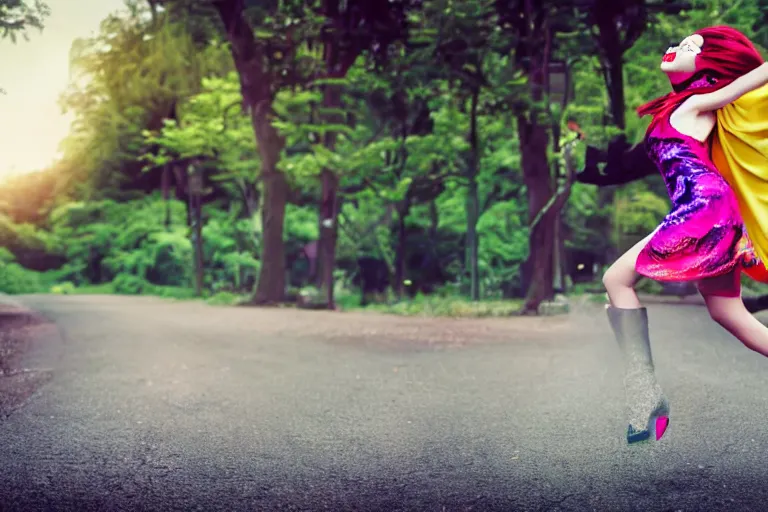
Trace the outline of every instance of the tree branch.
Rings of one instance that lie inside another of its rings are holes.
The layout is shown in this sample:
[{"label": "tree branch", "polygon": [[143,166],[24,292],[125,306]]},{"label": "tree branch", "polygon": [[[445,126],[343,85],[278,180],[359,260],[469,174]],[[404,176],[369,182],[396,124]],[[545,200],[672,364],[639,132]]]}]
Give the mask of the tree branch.
[{"label": "tree branch", "polygon": [[576,181],[581,183],[595,185],[599,187],[625,184],[658,173],[657,167],[647,154],[643,145],[639,144],[622,153],[617,157],[609,158],[604,171],[600,172],[596,164],[588,166],[576,175]]},{"label": "tree branch", "polygon": [[557,211],[564,206],[570,194],[575,175],[575,168],[572,158],[572,147],[581,140],[578,136],[564,145],[563,150],[563,156],[566,169],[566,175],[565,180],[559,189],[536,215],[528,228],[532,232],[544,216],[551,211]]}]

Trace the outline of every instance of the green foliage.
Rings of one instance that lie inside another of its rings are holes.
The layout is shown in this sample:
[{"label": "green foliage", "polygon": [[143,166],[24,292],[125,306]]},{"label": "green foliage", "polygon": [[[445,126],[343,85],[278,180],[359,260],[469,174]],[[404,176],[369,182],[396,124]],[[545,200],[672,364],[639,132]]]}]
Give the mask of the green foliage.
[{"label": "green foliage", "polygon": [[138,276],[130,274],[118,274],[111,283],[113,292],[117,294],[132,295],[136,295],[149,292],[151,287],[150,283]]},{"label": "green foliage", "polygon": [[238,295],[230,292],[218,292],[207,299],[206,302],[207,304],[217,306],[233,306],[242,304],[247,301],[247,297],[242,295]]},{"label": "green foliage", "polygon": [[177,224],[168,227],[164,225],[167,207],[175,220],[185,218],[185,205],[177,202],[165,203],[154,198],[120,204],[111,200],[85,203],[72,203],[56,209],[51,215],[52,232],[58,241],[60,249],[68,258],[68,273],[59,277],[77,284],[109,282],[120,274],[129,274],[156,284],[181,286],[190,284],[191,258],[192,251],[185,226]]},{"label": "green foliage", "polygon": [[42,30],[44,21],[50,14],[50,9],[46,3],[41,0],[0,0],[0,38],[8,38],[15,43],[20,33],[24,39],[28,39],[28,31],[32,28]]},{"label": "green foliage", "polygon": [[520,266],[528,256],[528,231],[516,203],[510,201],[496,204],[481,216],[477,226],[480,239],[479,254],[480,270],[486,295],[501,298],[502,289],[506,284],[518,281],[520,274]]},{"label": "green foliage", "polygon": [[202,77],[212,74],[222,75],[231,69],[232,63],[227,49],[216,43],[202,45],[194,39],[185,25],[157,12],[152,14],[146,2],[127,1],[128,14],[110,15],[102,23],[99,33],[92,37],[76,40],[70,52],[72,83],[61,99],[62,109],[75,115],[70,135],[61,143],[64,156],[62,162],[69,188],[75,189],[80,197],[118,197],[118,189],[141,170],[141,156],[154,150],[146,145],[144,131],[159,131],[165,119],[174,118],[176,107],[200,89]]},{"label": "green foliage", "polygon": [[442,297],[437,295],[433,296],[426,296],[418,295],[413,299],[390,304],[379,304],[367,306],[365,310],[383,313],[407,316],[431,316],[454,317],[508,317],[513,315],[520,309],[520,302],[512,300],[485,300],[478,302],[469,301],[467,298],[459,296]]},{"label": "green foliage", "polygon": [[12,222],[10,218],[0,213],[0,248],[3,248],[6,254],[9,253],[17,260],[20,255],[35,254],[44,254],[48,252],[56,252],[52,239],[45,231],[39,229],[31,224],[16,224]]},{"label": "green foliage", "polygon": [[41,278],[39,273],[26,269],[17,263],[0,261],[0,293],[13,294],[20,294],[39,293],[47,290]]},{"label": "green foliage", "polygon": [[[587,144],[604,147],[619,131],[610,125],[609,100],[600,63],[583,18],[560,2],[534,2],[560,31],[553,45],[553,58],[569,62],[575,97],[564,109],[551,98],[533,102],[529,81],[516,50],[543,34],[519,35],[517,22],[504,25],[493,1],[409,3],[410,41],[392,41],[384,55],[371,48],[350,55],[345,76],[329,78],[321,28],[327,20],[302,2],[249,2],[246,18],[253,26],[271,87],[273,123],[285,141],[278,165],[290,184],[283,235],[291,287],[317,296],[302,249],[318,238],[319,173],[331,169],[339,180],[338,200],[337,295],[342,307],[358,308],[360,294],[350,288],[359,275],[358,257],[382,259],[387,274],[394,276],[400,255],[407,260],[423,252],[436,261],[446,285],[430,296],[372,309],[404,314],[505,315],[517,306],[484,302],[470,306],[456,295],[467,293],[467,231],[477,221],[479,276],[484,299],[501,298],[520,286],[521,267],[528,255],[529,215],[516,122],[517,114],[529,115],[548,126],[550,170],[560,164],[552,141],[568,117],[576,118],[587,134]],[[107,17],[96,35],[76,42],[71,49],[72,82],[60,101],[76,121],[62,146],[63,158],[41,174],[6,181],[0,189],[0,291],[15,292],[152,294],[185,299],[193,294],[193,247],[181,164],[195,160],[205,179],[202,238],[204,293],[212,304],[238,304],[253,287],[261,269],[264,196],[262,161],[250,112],[244,110],[243,81],[234,65],[213,4],[174,0],[155,10],[139,1],[128,1],[128,13]],[[766,1],[691,0],[692,9],[679,15],[659,15],[625,55],[626,134],[631,143],[642,140],[648,120],[635,116],[635,107],[670,90],[667,78],[658,70],[659,56],[668,44],[704,26],[729,23],[765,46]],[[624,250],[651,231],[670,207],[661,180],[651,178],[619,188],[606,205],[596,187],[575,184],[562,215],[567,248],[603,254],[614,246]],[[46,9],[28,1],[0,0],[0,33],[11,17],[36,28]],[[40,274],[22,268],[29,260],[59,255],[67,261],[59,268]],[[471,145],[471,97],[478,93],[477,146]],[[171,176],[168,202],[159,199],[161,169]],[[339,108],[324,106],[327,90],[341,90]],[[406,265],[404,280],[418,281],[426,270]],[[583,166],[583,156],[576,150],[576,167]]]},{"label": "green foliage", "polygon": [[652,231],[669,211],[669,200],[658,196],[649,190],[647,185],[643,182],[636,182],[624,187],[616,197],[615,206],[616,219],[615,224],[619,232],[623,235],[632,235],[643,236]]},{"label": "green foliage", "polygon": [[74,283],[66,281],[61,283],[54,285],[50,288],[50,293],[57,295],[70,295],[76,293],[77,288]]},{"label": "green foliage", "polygon": [[255,282],[260,269],[260,263],[255,257],[259,250],[259,244],[255,222],[249,219],[238,219],[230,214],[211,210],[211,217],[203,229],[203,242],[204,260],[206,264],[206,285],[215,291],[228,290],[226,291],[242,290],[246,284]]},{"label": "green foliage", "polygon": [[15,257],[12,252],[5,247],[0,247],[0,263],[10,263],[15,262]]},{"label": "green foliage", "polygon": [[158,133],[148,130],[143,131],[147,145],[157,145],[158,151],[154,153],[147,153],[142,157],[153,166],[160,166],[176,159],[194,157],[207,157],[215,160],[218,167],[231,176],[240,176],[245,172],[252,181],[255,175],[254,170],[259,167],[258,154],[253,143],[254,138],[249,119],[241,112],[242,98],[236,73],[229,73],[224,77],[210,77],[202,79],[202,91],[193,96],[178,108],[179,121],[165,119],[162,129]]}]

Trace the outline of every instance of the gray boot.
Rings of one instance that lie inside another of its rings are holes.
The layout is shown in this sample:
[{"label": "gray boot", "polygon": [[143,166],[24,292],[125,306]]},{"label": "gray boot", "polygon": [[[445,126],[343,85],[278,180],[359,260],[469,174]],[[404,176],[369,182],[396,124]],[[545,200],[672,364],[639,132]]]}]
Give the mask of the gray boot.
[{"label": "gray boot", "polygon": [[669,404],[656,380],[650,345],[647,308],[625,309],[608,307],[607,311],[610,323],[622,352],[625,369],[625,380],[626,413],[628,420],[627,440],[629,444],[649,439],[653,432],[657,441],[663,435],[669,421]]}]

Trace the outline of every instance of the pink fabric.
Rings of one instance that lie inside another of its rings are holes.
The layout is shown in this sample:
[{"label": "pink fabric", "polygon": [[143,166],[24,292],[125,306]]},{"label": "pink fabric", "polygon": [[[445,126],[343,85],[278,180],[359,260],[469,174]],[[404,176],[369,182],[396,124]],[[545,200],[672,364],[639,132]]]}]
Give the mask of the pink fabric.
[{"label": "pink fabric", "polygon": [[646,138],[646,147],[650,156],[658,166],[665,181],[672,204],[672,208],[637,259],[636,268],[640,274],[658,281],[696,281],[733,272],[737,274],[743,268],[763,265],[755,256],[740,215],[736,197],[729,185],[719,173],[709,157],[709,145],[679,132],[666,120],[657,124]]}]

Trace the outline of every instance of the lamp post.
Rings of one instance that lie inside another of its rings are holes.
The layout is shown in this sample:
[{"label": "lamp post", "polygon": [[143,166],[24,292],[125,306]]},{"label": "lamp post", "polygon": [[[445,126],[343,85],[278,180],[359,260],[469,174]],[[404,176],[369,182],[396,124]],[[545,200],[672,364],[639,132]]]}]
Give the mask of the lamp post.
[{"label": "lamp post", "polygon": [[568,104],[573,98],[573,89],[571,81],[569,65],[568,62],[561,60],[554,60],[549,62],[548,73],[548,87],[551,103],[559,103],[564,106]]},{"label": "lamp post", "polygon": [[[547,86],[550,104],[555,103],[561,106],[560,113],[561,117],[566,105],[573,99],[573,89],[568,62],[560,60],[554,60],[549,62],[547,81]],[[553,272],[553,281],[554,287],[562,292],[566,291],[565,273],[563,269],[563,257],[564,249],[561,235],[562,227],[562,217],[558,211],[554,227]],[[560,152],[560,118],[553,122],[552,133],[555,151]],[[562,175],[561,166],[557,162],[556,167],[557,181]]]}]

